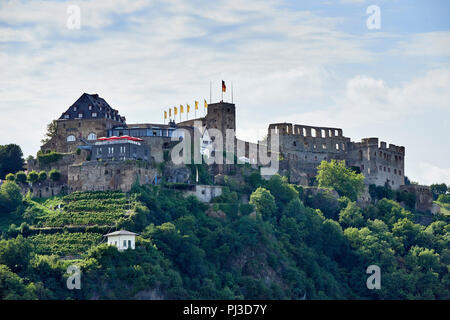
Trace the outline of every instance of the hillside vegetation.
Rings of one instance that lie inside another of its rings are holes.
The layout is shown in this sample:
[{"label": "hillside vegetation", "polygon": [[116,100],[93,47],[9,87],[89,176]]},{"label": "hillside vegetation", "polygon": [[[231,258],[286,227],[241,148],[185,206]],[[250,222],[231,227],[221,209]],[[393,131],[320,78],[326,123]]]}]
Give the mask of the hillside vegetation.
[{"label": "hillside vegetation", "polygon": [[[333,197],[322,180],[323,191],[315,195],[307,194],[302,187],[290,184],[285,178],[276,175],[266,182],[255,172],[245,176],[245,184],[226,177],[224,191],[211,205],[200,203],[194,196],[184,197],[181,192],[161,186],[134,186],[129,194],[118,192],[95,192],[77,193],[40,200],[25,198],[10,212],[0,212],[1,237],[0,244],[0,299],[131,299],[135,298],[172,299],[449,299],[450,226],[446,217],[438,216],[427,226],[416,224],[414,212],[405,209],[392,199],[382,198],[362,209],[353,200],[360,187],[360,178],[354,175],[340,175],[342,180],[326,178],[340,194],[339,198]],[[106,245],[102,234],[122,228],[139,233],[135,250],[120,252],[114,247]],[[81,269],[81,290],[67,290],[67,267],[73,263]],[[366,286],[368,265],[378,265],[381,270],[381,290],[369,290]],[[240,203],[241,195],[249,196],[250,204]]]}]

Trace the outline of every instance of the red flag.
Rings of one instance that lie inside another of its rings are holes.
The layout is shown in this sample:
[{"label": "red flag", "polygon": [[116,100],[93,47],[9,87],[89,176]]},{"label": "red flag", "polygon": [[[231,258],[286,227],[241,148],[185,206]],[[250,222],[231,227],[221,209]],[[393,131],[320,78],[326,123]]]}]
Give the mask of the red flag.
[{"label": "red flag", "polygon": [[226,86],[224,81],[222,79],[222,92],[226,92]]}]

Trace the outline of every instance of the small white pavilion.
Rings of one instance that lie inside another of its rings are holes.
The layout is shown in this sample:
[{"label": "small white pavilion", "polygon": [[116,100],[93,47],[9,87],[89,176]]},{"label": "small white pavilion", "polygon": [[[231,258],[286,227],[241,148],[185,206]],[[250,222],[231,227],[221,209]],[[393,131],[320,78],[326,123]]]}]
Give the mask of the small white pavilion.
[{"label": "small white pavilion", "polygon": [[113,245],[117,247],[119,251],[125,250],[128,249],[135,249],[135,239],[137,234],[135,233],[124,230],[119,230],[121,231],[116,231],[105,235],[103,236],[107,237],[107,241],[109,245]]}]

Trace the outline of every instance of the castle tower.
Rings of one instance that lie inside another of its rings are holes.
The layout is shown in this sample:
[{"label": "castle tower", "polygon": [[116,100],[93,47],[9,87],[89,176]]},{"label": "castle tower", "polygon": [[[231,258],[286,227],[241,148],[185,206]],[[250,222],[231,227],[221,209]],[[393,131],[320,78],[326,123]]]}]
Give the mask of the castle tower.
[{"label": "castle tower", "polygon": [[125,124],[125,117],[120,116],[119,112],[111,107],[106,101],[97,94],[90,94],[84,93],[64,112],[56,122],[56,134],[46,143],[40,148],[44,152],[48,152],[52,150],[59,152],[72,152],[80,145],[95,141],[99,137],[106,136],[108,130],[115,126]]}]

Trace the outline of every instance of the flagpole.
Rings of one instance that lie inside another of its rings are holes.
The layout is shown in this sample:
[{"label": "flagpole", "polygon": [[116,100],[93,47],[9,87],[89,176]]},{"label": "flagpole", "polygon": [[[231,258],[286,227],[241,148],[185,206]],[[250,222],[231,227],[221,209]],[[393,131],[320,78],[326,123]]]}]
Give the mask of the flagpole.
[{"label": "flagpole", "polygon": [[211,103],[212,98],[212,81],[210,81],[210,105],[212,102]]},{"label": "flagpole", "polygon": [[231,81],[231,88],[232,102],[233,104],[233,81]]}]

